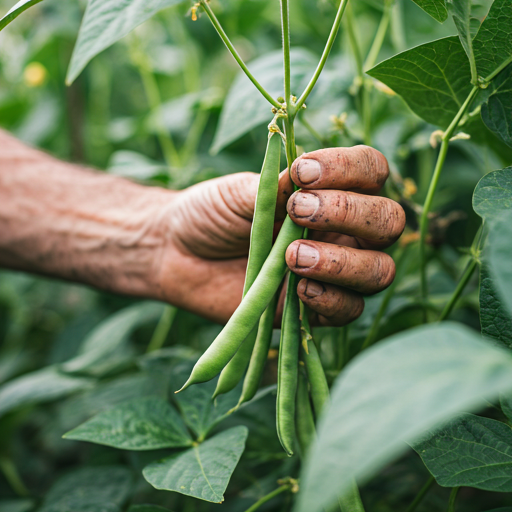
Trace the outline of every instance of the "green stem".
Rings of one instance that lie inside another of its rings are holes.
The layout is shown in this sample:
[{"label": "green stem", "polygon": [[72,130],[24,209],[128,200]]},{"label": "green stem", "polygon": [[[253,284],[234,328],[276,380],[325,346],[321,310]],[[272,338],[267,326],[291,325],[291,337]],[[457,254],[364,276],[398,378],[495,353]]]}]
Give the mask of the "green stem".
[{"label": "green stem", "polygon": [[387,310],[390,302],[394,295],[395,290],[401,279],[407,270],[408,264],[409,249],[409,245],[402,249],[397,259],[396,268],[396,275],[394,280],[386,291],[378,311],[373,321],[367,336],[361,348],[363,350],[369,347],[375,340],[381,320]]},{"label": "green stem", "polygon": [[512,55],[511,55],[497,68],[487,77],[483,80],[483,84],[485,84],[489,82],[497,75],[506,67],[511,63],[512,63]]},{"label": "green stem", "polygon": [[443,321],[449,316],[467,284],[472,276],[474,271],[478,264],[478,260],[474,256],[467,266],[455,290],[450,299],[443,310],[439,318],[439,321]]},{"label": "green stem", "polygon": [[296,109],[300,109],[313,89],[324,67],[333,45],[341,23],[345,9],[348,3],[348,0],[342,0],[339,6],[334,22],[319,63],[310,81],[305,90],[300,97],[296,105]]},{"label": "green stem", "polygon": [[403,21],[402,0],[396,0],[394,5],[392,9],[391,22],[391,38],[395,49],[397,53],[403,52],[407,48],[406,39]]},{"label": "green stem", "polygon": [[353,481],[350,488],[346,492],[343,496],[338,499],[341,512],[365,512],[365,511],[360,495],[359,490],[355,481]]},{"label": "green stem", "polygon": [[356,33],[354,29],[355,25],[355,20],[351,4],[347,8],[346,24],[345,25],[350,44],[354,58],[356,62],[356,72],[359,79],[363,80],[364,76],[363,60],[362,55]]},{"label": "green stem", "polygon": [[29,495],[29,492],[25,486],[19,474],[15,465],[9,458],[5,457],[0,457],[0,469],[4,475],[5,478],[12,489],[18,496],[24,497]]},{"label": "green stem", "polygon": [[146,353],[152,352],[160,349],[164,344],[177,312],[177,308],[167,305],[164,310],[162,314],[156,327],[152,337],[147,347]]},{"label": "green stem", "polygon": [[435,482],[435,477],[431,476],[420,490],[413,501],[409,506],[405,512],[414,512],[426,495]]},{"label": "green stem", "polygon": [[290,47],[290,37],[289,14],[289,7],[288,0],[281,0],[281,13],[282,29],[283,51],[284,73],[284,85],[285,101],[287,105],[288,116],[293,120],[294,114],[291,98],[291,70]]},{"label": "green stem", "polygon": [[211,22],[227,48],[230,52],[242,70],[269,103],[277,108],[281,108],[281,105],[274,99],[270,95],[256,79],[249,70],[236,50],[210,7],[207,0],[200,0],[200,4],[208,16]]},{"label": "green stem", "polygon": [[291,484],[286,484],[279,487],[265,496],[261,498],[254,504],[245,511],[248,512],[253,512],[257,510],[262,505],[269,501],[278,495],[282,493],[291,489]]},{"label": "green stem", "polygon": [[387,32],[390,21],[391,15],[391,11],[393,4],[393,0],[386,0],[385,2],[383,14],[380,21],[376,34],[369,52],[364,64],[364,69],[367,70],[371,69],[374,66],[381,49],[385,36]]},{"label": "green stem", "polygon": [[451,492],[449,499],[448,508],[447,512],[453,512],[455,511],[455,507],[457,495],[460,488],[461,487],[454,487]]},{"label": "green stem", "polygon": [[141,77],[145,94],[150,108],[155,118],[156,123],[157,137],[165,160],[169,169],[169,173],[173,179],[172,169],[180,167],[180,158],[173,141],[169,133],[164,124],[161,113],[161,106],[162,102],[157,82],[144,53],[140,48],[140,41],[134,32],[133,35],[131,48],[131,57],[133,62],[138,69]]},{"label": "green stem", "polygon": [[325,147],[325,142],[322,137],[320,133],[306,120],[304,115],[300,115],[298,118],[300,123],[305,127],[308,131],[317,141],[322,147]]},{"label": "green stem", "polygon": [[449,145],[449,142],[462,117],[471,103],[474,97],[479,90],[479,87],[473,87],[471,91],[456,115],[443,135],[441,146],[435,168],[426,197],[420,220],[420,246],[421,296],[424,307],[424,321],[427,322],[427,315],[428,289],[426,269],[426,238],[428,230],[428,217],[439,180],[445,161]]}]

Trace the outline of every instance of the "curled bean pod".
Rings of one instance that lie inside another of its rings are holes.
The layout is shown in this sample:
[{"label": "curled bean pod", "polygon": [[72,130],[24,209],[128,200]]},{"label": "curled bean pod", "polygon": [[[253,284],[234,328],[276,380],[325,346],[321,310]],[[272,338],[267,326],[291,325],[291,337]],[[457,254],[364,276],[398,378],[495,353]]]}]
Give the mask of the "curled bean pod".
[{"label": "curled bean pod", "polygon": [[[272,248],[274,220],[277,200],[279,175],[280,170],[281,138],[278,133],[270,133],[259,182],[251,231],[249,255],[243,294],[245,296],[255,280]],[[257,328],[254,328],[241,345],[233,357],[223,369],[219,378],[213,397],[231,390],[238,384],[247,368],[257,338]]]},{"label": "curled bean pod", "polygon": [[296,410],[296,424],[297,438],[300,448],[303,459],[315,438],[316,434],[315,424],[310,401],[307,378],[302,368],[299,368],[298,385],[297,389]]},{"label": "curled bean pod", "polygon": [[287,267],[285,260],[285,253],[288,246],[294,241],[302,237],[303,228],[297,225],[287,216],[269,255],[255,281],[242,301],[224,328],[196,363],[188,380],[178,392],[193,384],[210,380],[220,373],[255,326],[279,287],[281,282],[285,275]]},{"label": "curled bean pod", "polygon": [[301,330],[302,340],[301,356],[305,364],[308,380],[310,385],[311,395],[315,412],[317,420],[325,405],[329,400],[329,389],[326,377],[318,351],[314,340],[312,336],[306,309],[301,302],[301,312],[302,326]]},{"label": "curled bean pod", "polygon": [[278,367],[278,381],[276,407],[276,420],[278,437],[284,450],[289,456],[293,455],[293,450],[295,438],[295,407],[298,373],[298,363],[300,339],[300,303],[297,292],[298,277],[292,272],[289,277],[282,322]]},{"label": "curled bean pod", "polygon": [[239,405],[252,399],[255,395],[257,391],[262,377],[272,338],[273,326],[279,295],[279,288],[260,319],[256,341],[252,353],[248,369],[244,380],[242,392],[238,404]]}]

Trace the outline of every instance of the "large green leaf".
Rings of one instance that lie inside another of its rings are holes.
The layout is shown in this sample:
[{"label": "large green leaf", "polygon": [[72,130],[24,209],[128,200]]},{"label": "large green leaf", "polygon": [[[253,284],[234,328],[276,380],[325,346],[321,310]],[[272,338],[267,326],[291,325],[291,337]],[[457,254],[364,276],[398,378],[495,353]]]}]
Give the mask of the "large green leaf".
[{"label": "large green leaf", "polygon": [[476,213],[483,218],[490,221],[498,216],[503,212],[512,208],[512,167],[508,167],[500,170],[490,172],[480,179],[475,189],[473,196],[473,208]]},{"label": "large green leaf", "polygon": [[413,0],[417,5],[432,17],[436,20],[441,23],[447,19],[448,15],[447,9],[445,4],[445,0]]},{"label": "large green leaf", "polygon": [[69,471],[55,483],[45,497],[42,507],[37,512],[118,512],[132,491],[132,475],[129,469],[122,466],[99,466],[97,467],[86,467],[73,471]]},{"label": "large green leaf", "polygon": [[512,209],[505,212],[490,224],[488,246],[488,259],[490,271],[497,289],[501,296],[504,306],[509,313],[512,313],[512,245]]},{"label": "large green leaf", "polygon": [[143,471],[144,478],[154,487],[158,489],[174,491],[210,502],[221,503],[224,499],[224,492],[244,449],[248,431],[245,426],[237,426],[221,433],[199,445],[178,454],[153,463],[145,467]]},{"label": "large green leaf", "polygon": [[11,500],[0,500],[0,512],[28,512],[34,508],[34,502],[29,499],[15,499]]},{"label": "large green leaf", "polygon": [[512,491],[512,429],[504,423],[498,421],[469,414],[464,414],[438,430],[426,433],[424,437],[413,445],[414,450],[419,454],[430,473],[435,477],[438,484],[445,487],[455,487],[459,486],[474,487],[484,490],[506,492]]},{"label": "large green leaf", "polygon": [[512,3],[508,0],[495,0],[473,41],[474,52],[479,76],[486,78],[502,67],[504,63],[512,59]]},{"label": "large green leaf", "polygon": [[89,0],[73,53],[67,75],[66,81],[69,85],[75,80],[91,59],[129,33],[138,26],[163,9],[180,3],[185,0]]},{"label": "large green leaf", "polygon": [[[256,89],[244,73],[240,72],[230,89],[225,101],[211,151],[216,153],[254,128],[264,123],[269,123],[272,119],[271,107],[267,101]],[[248,66],[250,70],[264,88],[275,98],[283,95],[283,75],[282,51],[274,51],[255,60]],[[307,84],[318,62],[318,57],[307,50],[300,48],[294,48],[291,52],[291,78],[292,92],[298,95]]]},{"label": "large green leaf", "polygon": [[21,0],[10,9],[0,20],[0,32],[4,28],[22,13],[29,8],[34,5],[42,1],[43,0]]},{"label": "large green leaf", "polygon": [[505,346],[512,348],[512,316],[503,305],[501,297],[496,290],[496,286],[490,274],[485,261],[481,264],[480,275],[480,292],[479,296],[480,308],[480,321],[482,334],[493,338],[497,340]]},{"label": "large green leaf", "polygon": [[458,37],[448,37],[421,45],[401,53],[382,62],[367,73],[386,84],[404,99],[413,112],[430,123],[445,128],[449,125],[471,90],[471,73],[467,56]]},{"label": "large green leaf", "polygon": [[[218,397],[213,402],[212,397],[216,387],[216,378],[215,380],[190,387],[174,396],[185,422],[198,437],[204,438],[214,425],[232,408],[236,406],[240,395],[240,391],[239,387],[225,394]],[[171,384],[171,389],[178,389],[188,376],[192,368],[193,363],[189,361],[174,368]]]},{"label": "large green leaf", "polygon": [[4,384],[0,389],[0,416],[18,407],[51,401],[89,387],[93,384],[94,380],[86,378],[71,376],[59,372],[57,368],[53,367],[48,367],[37,371],[23,375]]},{"label": "large green leaf", "polygon": [[192,440],[181,418],[172,405],[157,397],[145,397],[123,403],[109,410],[99,414],[63,436],[68,439],[86,441],[128,450],[150,450],[175,447],[184,447],[192,445]]},{"label": "large green leaf", "polygon": [[481,339],[480,335],[461,325],[447,322],[440,325],[422,327],[396,335],[364,352],[353,361],[334,383],[330,407],[320,420],[317,442],[313,446],[301,477],[301,489],[296,512],[306,512],[327,508],[334,503],[338,495],[347,490],[353,478],[367,479],[404,450],[404,441],[413,441],[417,436],[462,411],[484,406],[484,398],[493,399],[502,391],[512,390],[512,356],[507,352]]},{"label": "large green leaf", "polygon": [[77,356],[61,365],[62,370],[71,373],[83,373],[100,374],[110,356],[115,356],[116,352],[123,347],[132,332],[142,324],[157,320],[161,315],[165,306],[161,303],[151,302],[146,302],[133,305],[124,309],[111,316],[97,326],[81,344],[80,351]]},{"label": "large green leaf", "polygon": [[488,128],[504,142],[512,148],[512,66],[508,66],[493,82],[495,89],[493,93],[482,106],[481,111],[482,120]]},{"label": "large green leaf", "polygon": [[168,509],[157,505],[144,504],[140,504],[142,505],[131,505],[129,509],[128,508],[128,512],[172,512]]}]

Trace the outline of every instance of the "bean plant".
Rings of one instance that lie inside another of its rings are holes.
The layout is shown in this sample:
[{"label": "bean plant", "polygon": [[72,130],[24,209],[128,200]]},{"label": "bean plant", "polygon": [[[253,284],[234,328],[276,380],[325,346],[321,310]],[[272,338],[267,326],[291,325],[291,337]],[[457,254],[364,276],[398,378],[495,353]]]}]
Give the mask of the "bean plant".
[{"label": "bean plant", "polygon": [[[257,148],[245,162],[261,170],[242,302],[222,330],[166,304],[109,297],[87,290],[8,273],[1,275],[0,298],[11,315],[2,323],[0,375],[0,468],[3,474],[0,511],[82,512],[209,511],[221,502],[228,511],[438,511],[512,512],[512,387],[512,166],[512,103],[512,1],[504,0],[381,0],[318,2],[207,0],[88,0],[73,52],[64,56],[67,86],[103,91],[89,96],[91,142],[74,153],[50,145],[51,151],[101,166],[110,157],[109,171],[149,183],[178,189],[221,173],[235,154],[238,168],[245,145]],[[355,323],[338,329],[310,326],[308,311],[297,295],[298,277],[287,269],[284,255],[289,244],[309,234],[286,216],[275,241],[273,235],[279,176],[306,150],[359,144],[374,145],[389,159],[391,174],[384,193],[404,206],[408,219],[406,232],[391,250],[398,271],[390,288],[368,299],[365,313]],[[141,87],[143,108],[151,111],[139,127],[122,114],[106,139],[100,134],[105,96],[115,79],[103,52],[122,39],[115,47]],[[186,138],[173,125],[179,112],[162,87],[176,88],[174,71],[158,72],[145,25],[169,30],[182,67],[186,94],[177,101],[188,103]],[[57,327],[53,350],[41,365],[27,359],[40,351],[22,341],[37,329],[29,322],[30,310],[41,313],[57,294],[60,298]],[[258,16],[272,24],[273,50],[246,64],[247,47],[237,51],[243,24],[258,23]],[[213,29],[239,69],[224,99],[214,85],[205,89],[200,73],[221,84],[226,58],[212,63]],[[0,123],[30,142],[46,146],[43,131],[19,127],[0,97]],[[292,46],[295,26],[324,46],[318,56],[308,49]],[[47,69],[33,62],[24,69],[24,81],[31,87],[42,87]],[[0,21],[0,31],[40,0],[21,0]],[[438,38],[413,46],[406,41],[423,22]],[[6,28],[0,47],[19,22],[36,23],[46,1]],[[32,455],[27,439],[36,436],[53,458],[51,462]],[[32,457],[38,474],[55,469],[59,477],[45,476],[42,487],[29,476]],[[279,298],[285,296],[279,337],[273,327]],[[466,190],[472,191],[472,208],[465,208]],[[210,165],[211,174],[201,174],[201,167]]]}]

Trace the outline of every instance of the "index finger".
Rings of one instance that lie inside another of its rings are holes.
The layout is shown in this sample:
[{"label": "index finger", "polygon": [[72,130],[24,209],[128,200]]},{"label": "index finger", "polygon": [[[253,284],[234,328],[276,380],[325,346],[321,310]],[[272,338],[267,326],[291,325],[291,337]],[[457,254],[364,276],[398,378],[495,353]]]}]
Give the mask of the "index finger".
[{"label": "index finger", "polygon": [[305,189],[335,189],[369,193],[377,193],[383,186],[389,174],[389,168],[386,158],[378,151],[368,146],[360,145],[348,148],[328,148],[307,153],[296,159],[291,168],[291,177],[296,185]]}]

